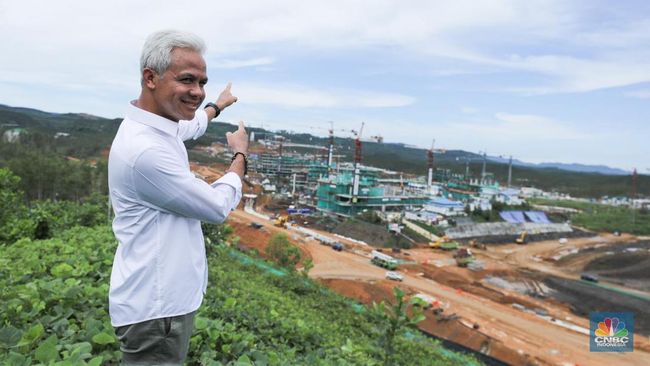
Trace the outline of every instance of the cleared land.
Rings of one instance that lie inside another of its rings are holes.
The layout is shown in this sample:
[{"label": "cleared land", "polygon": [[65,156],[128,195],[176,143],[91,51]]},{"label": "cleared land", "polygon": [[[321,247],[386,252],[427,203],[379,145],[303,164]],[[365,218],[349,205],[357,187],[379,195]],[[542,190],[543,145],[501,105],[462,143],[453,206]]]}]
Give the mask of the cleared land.
[{"label": "cleared land", "polygon": [[[644,244],[635,237],[628,235],[619,236],[607,235],[569,238],[568,243],[562,245],[556,240],[537,241],[524,246],[513,244],[510,237],[498,245],[488,245],[486,249],[473,249],[479,265],[473,270],[456,266],[451,253],[422,248],[408,249],[394,255],[408,264],[402,264],[398,270],[404,277],[403,283],[385,280],[385,270],[370,264],[370,253],[373,248],[308,226],[312,230],[345,244],[345,251],[337,252],[296,230],[275,227],[269,222],[238,209],[228,219],[245,246],[256,249],[263,255],[268,238],[275,232],[286,232],[292,241],[315,264],[308,275],[335,290],[364,304],[390,299],[392,286],[399,286],[409,294],[426,293],[443,303],[444,313],[436,315],[429,311],[426,320],[420,324],[421,329],[437,337],[451,341],[509,364],[520,365],[643,365],[650,359],[647,312],[650,307],[650,294],[642,288],[630,286],[631,281],[646,280],[647,264],[645,257],[628,256],[626,250]],[[587,312],[597,310],[600,303],[610,311],[630,310],[635,312],[637,319],[634,353],[589,353]],[[619,271],[598,255],[622,255],[627,267]],[[579,277],[585,271],[604,274],[598,286],[582,282]],[[251,222],[260,223],[261,228],[250,227]]]}]

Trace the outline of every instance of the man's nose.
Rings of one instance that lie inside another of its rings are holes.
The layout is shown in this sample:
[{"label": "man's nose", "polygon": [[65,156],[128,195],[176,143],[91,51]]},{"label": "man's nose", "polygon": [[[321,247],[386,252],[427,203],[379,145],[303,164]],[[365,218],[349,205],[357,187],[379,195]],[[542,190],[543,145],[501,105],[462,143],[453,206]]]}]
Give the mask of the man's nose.
[{"label": "man's nose", "polygon": [[200,84],[196,83],[198,84],[194,84],[190,91],[191,95],[195,97],[201,98],[204,96],[204,92],[203,88]]}]

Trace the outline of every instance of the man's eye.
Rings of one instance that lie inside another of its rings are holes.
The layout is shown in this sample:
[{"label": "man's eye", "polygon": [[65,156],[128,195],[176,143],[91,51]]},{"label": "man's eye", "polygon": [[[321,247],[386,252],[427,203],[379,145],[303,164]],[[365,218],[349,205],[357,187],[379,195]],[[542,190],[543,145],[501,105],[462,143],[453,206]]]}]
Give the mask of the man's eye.
[{"label": "man's eye", "polygon": [[188,84],[192,83],[192,79],[190,78],[182,78],[180,81],[183,83]]}]

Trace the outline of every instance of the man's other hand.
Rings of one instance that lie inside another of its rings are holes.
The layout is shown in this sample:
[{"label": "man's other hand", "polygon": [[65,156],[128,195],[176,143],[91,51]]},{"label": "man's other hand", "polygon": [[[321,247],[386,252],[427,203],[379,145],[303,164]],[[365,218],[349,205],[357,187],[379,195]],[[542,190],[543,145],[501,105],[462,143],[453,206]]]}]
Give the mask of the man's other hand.
[{"label": "man's other hand", "polygon": [[226,87],[220,94],[216,102],[217,106],[219,107],[220,111],[224,111],[223,110],[237,101],[237,97],[236,97],[231,94],[231,87],[232,83],[228,83]]},{"label": "man's other hand", "polygon": [[[248,149],[249,139],[243,122],[240,120],[238,130],[233,133],[227,131],[226,136],[228,144],[233,151],[234,152],[241,152],[247,155]],[[227,90],[230,88],[228,86]]]}]

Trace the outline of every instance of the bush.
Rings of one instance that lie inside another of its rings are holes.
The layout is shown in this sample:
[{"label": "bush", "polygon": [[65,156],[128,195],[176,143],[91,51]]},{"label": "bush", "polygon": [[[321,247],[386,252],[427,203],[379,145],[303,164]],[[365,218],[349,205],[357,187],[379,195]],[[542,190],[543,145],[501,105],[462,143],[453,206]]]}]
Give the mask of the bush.
[{"label": "bush", "polygon": [[266,252],[272,260],[282,267],[290,269],[295,269],[296,264],[301,260],[301,253],[299,249],[290,244],[289,240],[286,234],[282,233],[276,233],[269,240]]}]

